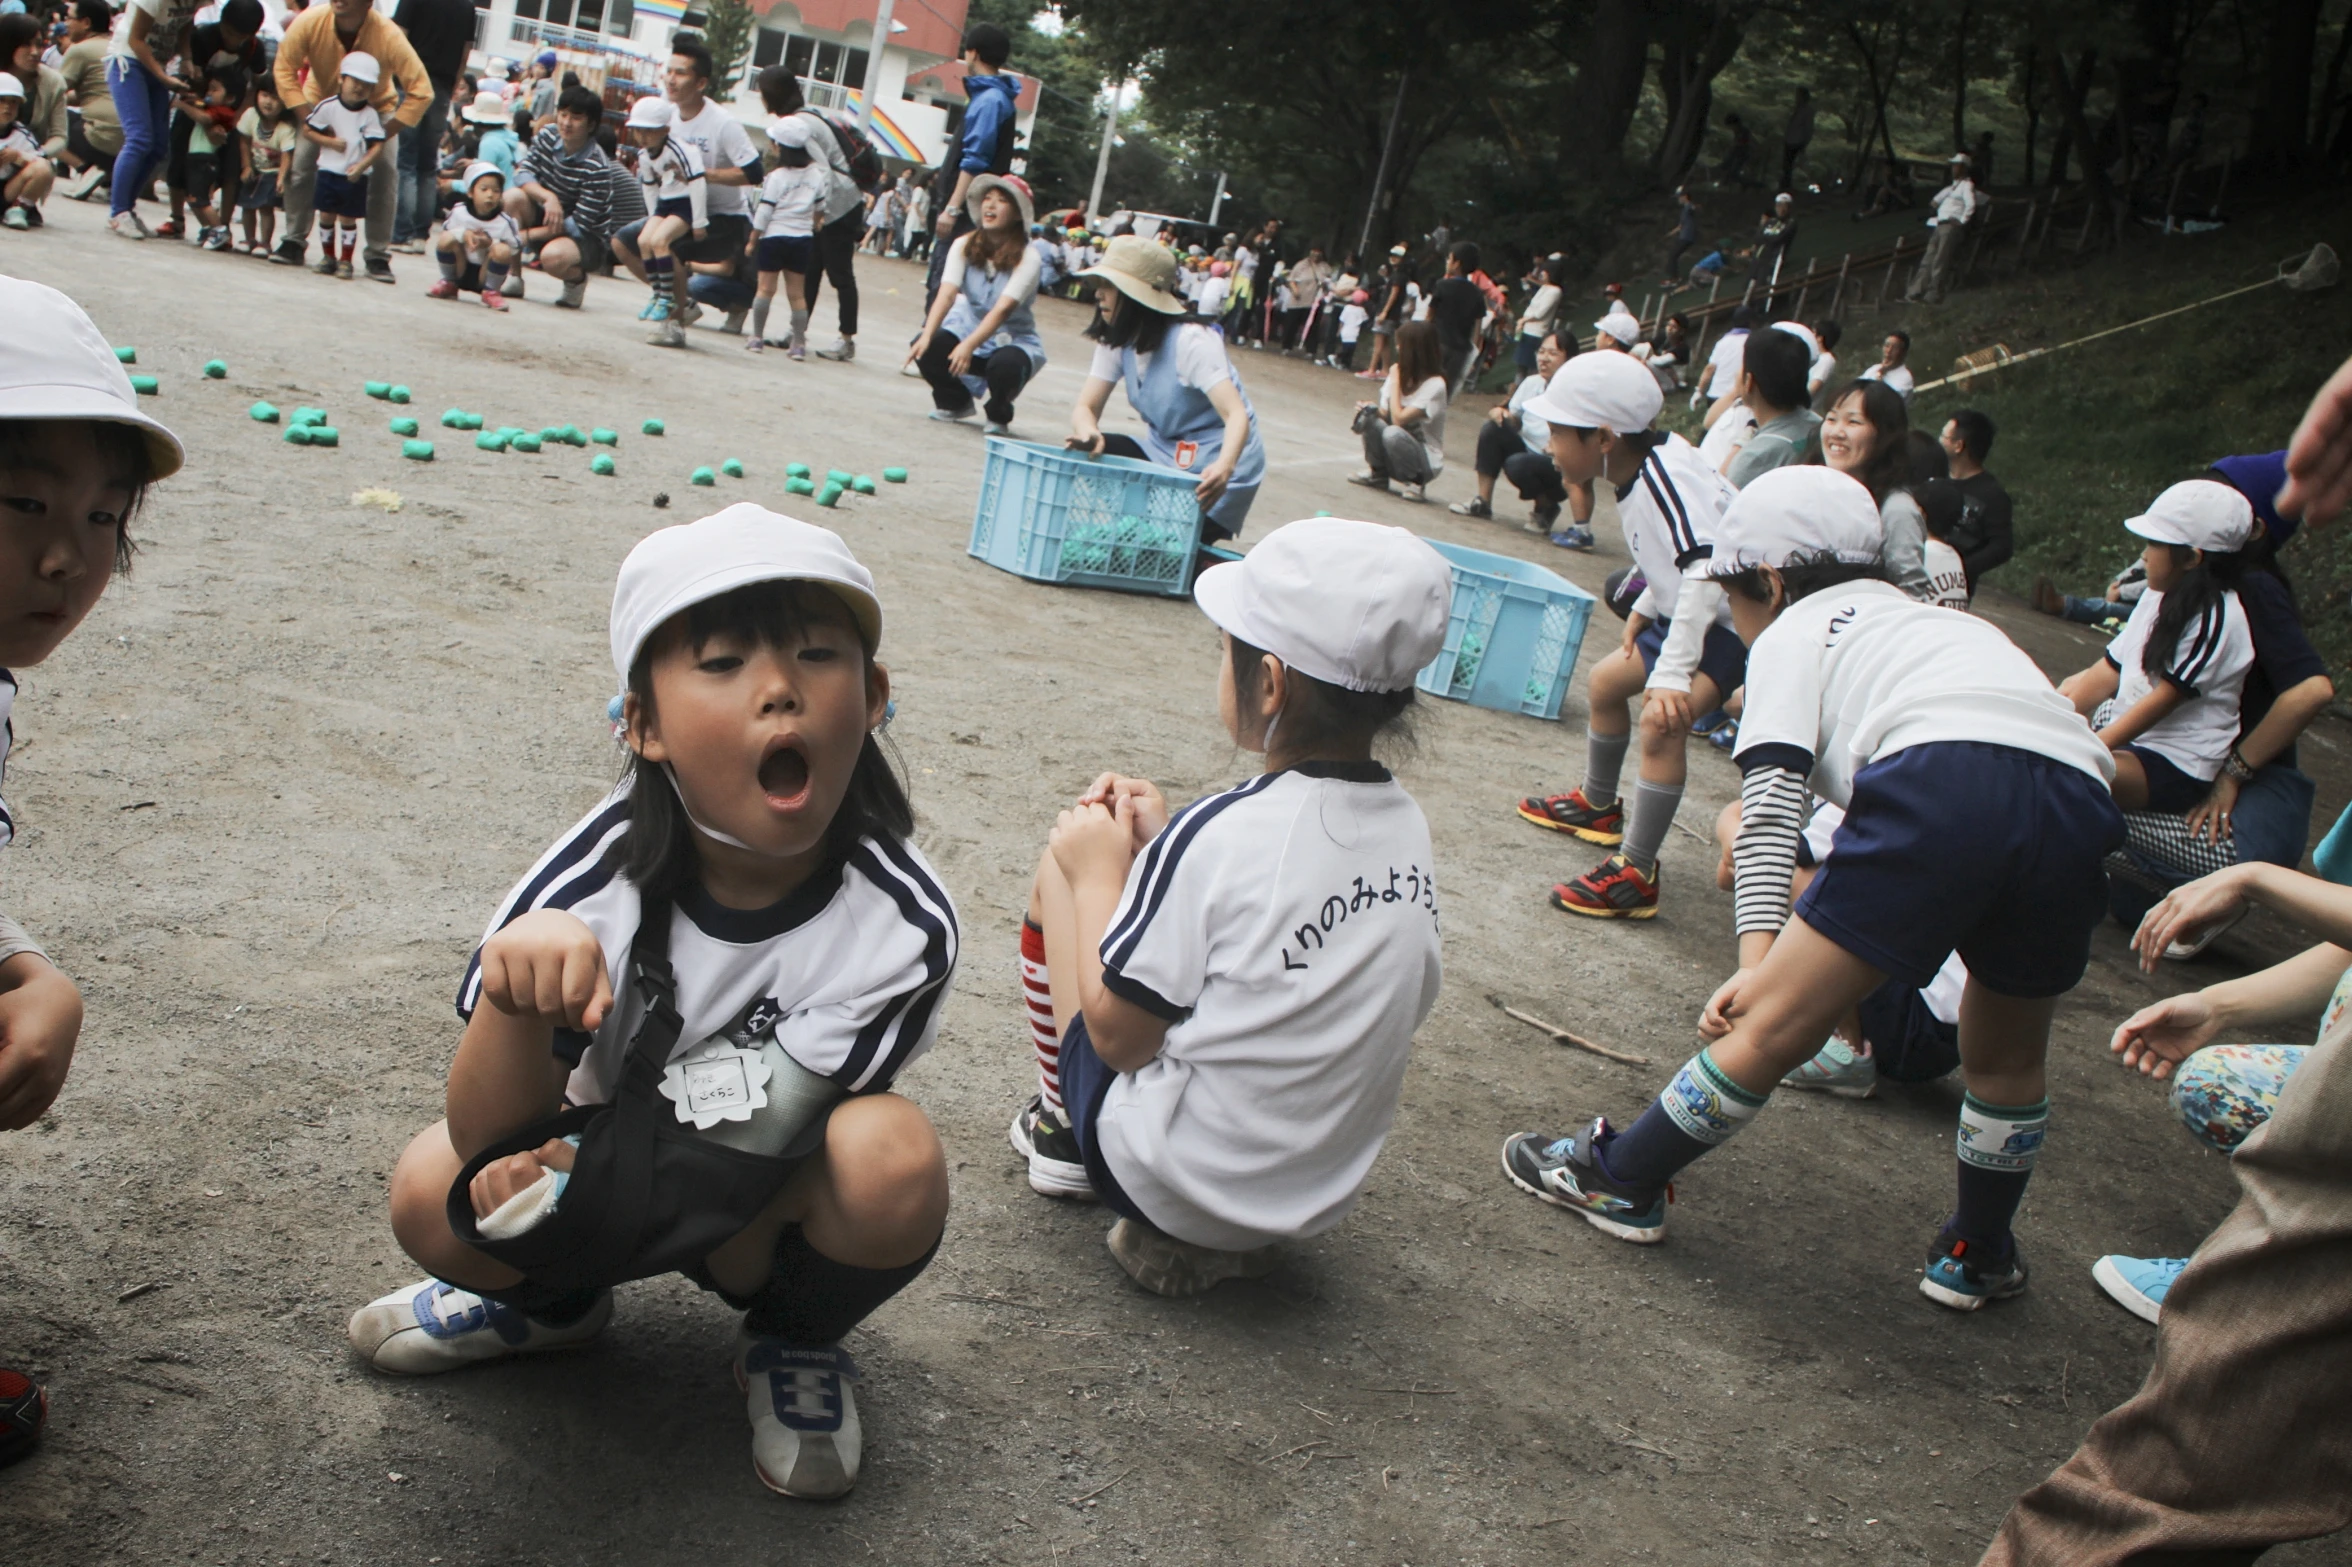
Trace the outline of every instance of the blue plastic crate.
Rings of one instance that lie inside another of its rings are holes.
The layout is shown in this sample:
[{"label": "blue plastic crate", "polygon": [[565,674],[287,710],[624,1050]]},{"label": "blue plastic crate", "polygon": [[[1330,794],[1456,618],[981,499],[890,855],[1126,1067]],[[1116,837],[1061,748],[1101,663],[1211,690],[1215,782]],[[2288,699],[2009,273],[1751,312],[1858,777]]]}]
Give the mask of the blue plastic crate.
[{"label": "blue plastic crate", "polygon": [[1452,568],[1453,596],[1442,653],[1421,671],[1416,684],[1422,691],[1492,709],[1557,721],[1572,678],[1595,597],[1548,570],[1527,561],[1428,539]]},{"label": "blue plastic crate", "polygon": [[1200,512],[1195,493],[1198,477],[1136,459],[1090,455],[993,436],[986,441],[986,460],[968,552],[993,566],[1034,581],[1176,596],[1188,594],[1199,544]]}]

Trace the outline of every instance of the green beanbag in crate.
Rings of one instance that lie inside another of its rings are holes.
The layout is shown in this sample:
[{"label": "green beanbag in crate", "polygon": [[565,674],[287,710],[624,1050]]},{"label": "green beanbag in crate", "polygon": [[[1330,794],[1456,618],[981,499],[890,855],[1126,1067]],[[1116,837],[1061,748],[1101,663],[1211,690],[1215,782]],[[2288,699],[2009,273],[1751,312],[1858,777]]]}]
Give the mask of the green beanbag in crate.
[{"label": "green beanbag in crate", "polygon": [[1057,447],[990,436],[969,548],[970,555],[1028,580],[1175,596],[1189,594],[1199,547],[1198,477],[1140,460],[1070,452]]},{"label": "green beanbag in crate", "polygon": [[1447,632],[1439,656],[1422,670],[1415,684],[1424,692],[1493,709],[1556,721],[1570,685],[1595,598],[1541,565],[1434,540],[1427,541],[1451,567],[1453,584]]}]

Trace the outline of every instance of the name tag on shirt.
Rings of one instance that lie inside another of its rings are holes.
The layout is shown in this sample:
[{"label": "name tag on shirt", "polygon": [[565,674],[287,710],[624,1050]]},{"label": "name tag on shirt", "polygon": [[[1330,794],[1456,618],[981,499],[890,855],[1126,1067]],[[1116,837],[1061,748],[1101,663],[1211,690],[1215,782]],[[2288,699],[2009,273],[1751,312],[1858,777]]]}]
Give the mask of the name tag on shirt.
[{"label": "name tag on shirt", "polygon": [[1199,449],[1198,442],[1188,440],[1177,443],[1174,450],[1175,465],[1182,469],[1189,470],[1197,460]]},{"label": "name tag on shirt", "polygon": [[769,1103],[765,1088],[772,1071],[759,1050],[742,1047],[722,1035],[707,1040],[668,1064],[659,1090],[673,1101],[679,1121],[705,1131],[723,1121],[743,1122]]}]

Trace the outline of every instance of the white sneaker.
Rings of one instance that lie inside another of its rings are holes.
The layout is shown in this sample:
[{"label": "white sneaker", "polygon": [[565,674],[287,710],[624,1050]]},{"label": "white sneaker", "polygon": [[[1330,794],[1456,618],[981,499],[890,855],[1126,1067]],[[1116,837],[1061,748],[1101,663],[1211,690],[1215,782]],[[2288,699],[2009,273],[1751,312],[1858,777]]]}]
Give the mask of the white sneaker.
[{"label": "white sneaker", "polygon": [[28,230],[31,225],[25,209],[18,205],[10,205],[4,211],[0,211],[0,225],[15,230]]},{"label": "white sneaker", "polygon": [[584,279],[576,279],[563,285],[557,304],[559,308],[580,309],[584,301],[586,284]]},{"label": "white sneaker", "polygon": [[749,311],[739,309],[726,312],[722,326],[718,330],[730,335],[742,335]]},{"label": "white sneaker", "polygon": [[799,1347],[741,1333],[734,1366],[752,1428],[755,1472],[771,1490],[803,1500],[831,1500],[846,1495],[856,1482],[862,1457],[862,1428],[850,1383],[861,1375],[851,1357],[837,1347]]},{"label": "white sneaker", "polygon": [[680,297],[672,316],[682,327],[693,325],[703,314],[702,308],[689,297]]},{"label": "white sneaker", "polygon": [[518,272],[511,272],[502,283],[500,290],[502,297],[513,299],[526,298],[526,284]]},{"label": "white sneaker", "polygon": [[846,338],[838,338],[833,348],[815,350],[816,357],[837,362],[849,362],[853,360],[855,348],[854,340]]},{"label": "white sneaker", "polygon": [[71,199],[84,202],[95,192],[106,177],[107,170],[100,165],[92,164],[64,186],[64,192]]},{"label": "white sneaker", "polygon": [[655,346],[684,348],[687,344],[683,324],[673,316],[657,322],[646,340]]},{"label": "white sneaker", "polygon": [[1008,436],[1012,433],[1009,423],[990,420],[984,422],[984,434],[992,436]]},{"label": "white sneaker", "polygon": [[147,231],[134,212],[126,211],[112,215],[108,221],[108,228],[118,236],[133,240],[146,240],[149,236]]},{"label": "white sneaker", "polygon": [[978,417],[976,410],[968,406],[959,412],[934,408],[929,415],[930,420],[941,422],[969,423]]},{"label": "white sneaker", "polygon": [[577,1346],[594,1339],[611,1319],[612,1301],[608,1290],[580,1320],[562,1327],[548,1326],[515,1309],[434,1279],[427,1279],[376,1299],[353,1315],[346,1331],[353,1348],[377,1370],[408,1375],[432,1374],[498,1359]]}]

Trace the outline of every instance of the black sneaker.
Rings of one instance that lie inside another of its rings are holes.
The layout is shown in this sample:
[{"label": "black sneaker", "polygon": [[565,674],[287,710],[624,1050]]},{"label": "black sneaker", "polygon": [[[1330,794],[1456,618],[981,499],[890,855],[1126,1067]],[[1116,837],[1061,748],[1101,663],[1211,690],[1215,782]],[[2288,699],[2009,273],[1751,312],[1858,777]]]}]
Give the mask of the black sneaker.
[{"label": "black sneaker", "polygon": [[388,257],[373,257],[365,261],[365,275],[369,280],[393,286],[396,282]]},{"label": "black sneaker", "polygon": [[298,241],[288,240],[281,242],[269,255],[268,260],[273,264],[302,267],[306,259],[306,245]]},{"label": "black sneaker", "polygon": [[1075,1133],[1058,1113],[1044,1108],[1041,1096],[1035,1096],[1017,1113],[1008,1132],[1012,1147],[1028,1161],[1030,1186],[1039,1194],[1051,1197],[1091,1201],[1096,1199]]},{"label": "black sneaker", "polygon": [[0,1367],[0,1466],[12,1463],[29,1453],[39,1442],[47,1416],[47,1397],[45,1389],[22,1372]]},{"label": "black sneaker", "polygon": [[1615,1136],[1605,1118],[1598,1118],[1572,1137],[1554,1137],[1539,1133],[1516,1133],[1503,1146],[1501,1158],[1505,1175],[1515,1186],[1547,1202],[1579,1214],[1596,1227],[1620,1239],[1637,1244],[1653,1244],[1662,1240],[1672,1185],[1645,1191],[1623,1184],[1609,1174],[1593,1150],[1604,1146]]}]

